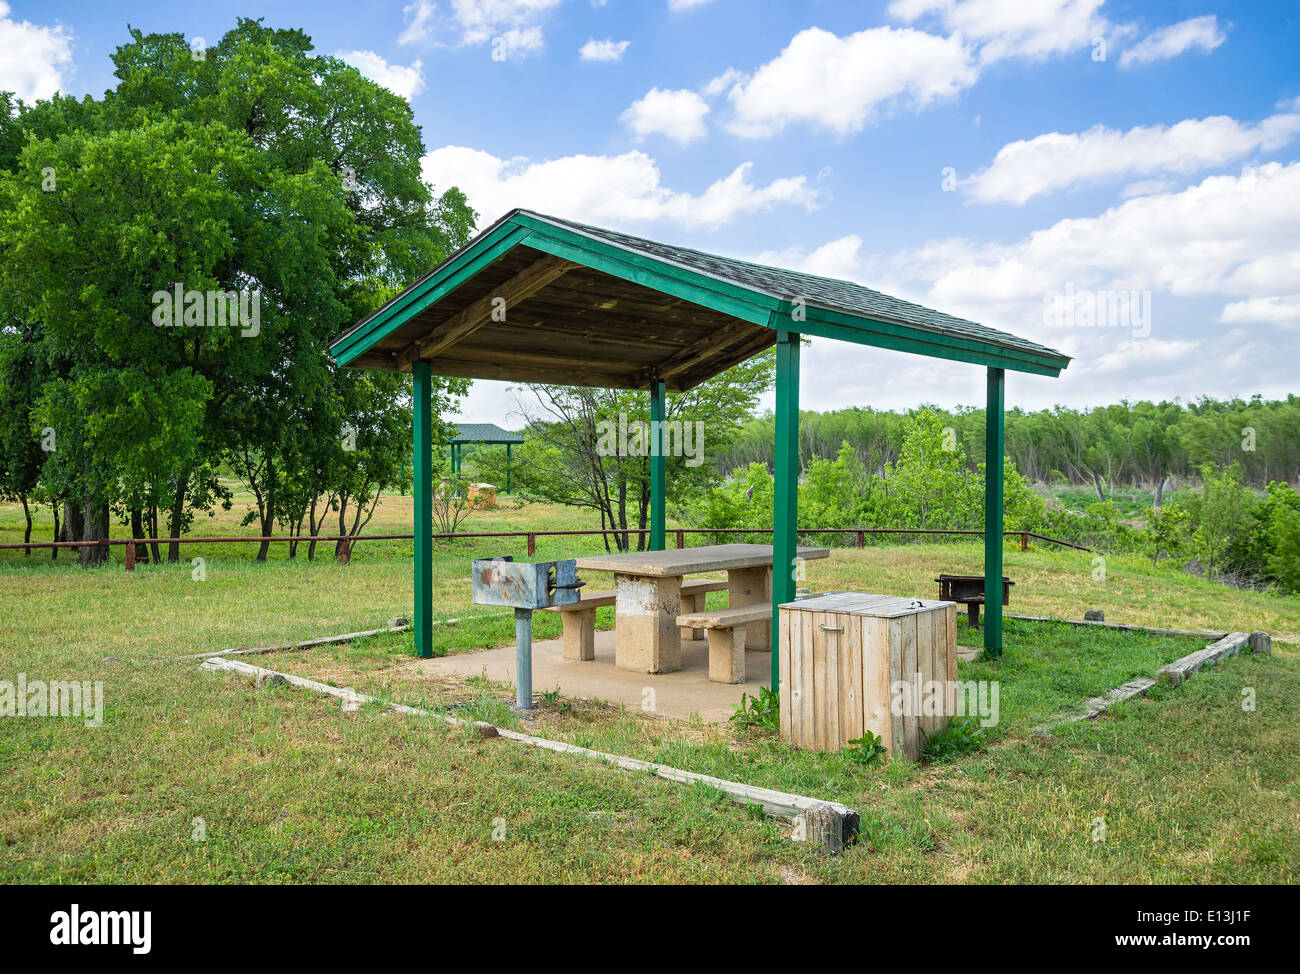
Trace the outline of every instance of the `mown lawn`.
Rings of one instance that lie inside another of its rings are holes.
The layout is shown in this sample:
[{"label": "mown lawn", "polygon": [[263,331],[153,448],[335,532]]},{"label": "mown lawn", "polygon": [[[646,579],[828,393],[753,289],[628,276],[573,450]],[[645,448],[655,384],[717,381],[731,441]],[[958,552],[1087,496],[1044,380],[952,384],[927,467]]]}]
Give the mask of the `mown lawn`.
[{"label": "mown lawn", "polygon": [[[963,677],[1000,681],[1002,719],[983,750],[938,763],[861,767],[838,755],[796,754],[763,733],[664,720],[560,696],[546,704],[532,731],[744,780],[847,801],[863,815],[863,841],[836,860],[783,837],[783,828],[711,793],[499,741],[482,742],[432,722],[365,708],[353,715],[310,693],[251,685],[187,661],[143,662],[147,659],[371,628],[410,611],[409,545],[363,546],[352,565],[277,561],[261,565],[195,548],[180,565],[88,570],[8,557],[0,565],[0,679],[103,679],[107,712],[99,729],[72,719],[5,719],[0,737],[0,879],[7,881],[181,882],[544,881],[631,882],[1292,882],[1300,869],[1300,600],[1228,589],[1129,559],[1108,559],[1103,582],[1087,553],[1006,550],[1015,612],[1074,617],[1097,606],[1112,620],[1176,627],[1271,631],[1276,639],[1273,658],[1238,657],[1092,723],[1057,726],[1055,741],[1028,734],[1031,724],[1188,650],[1184,642],[1009,621],[1003,662],[963,664]],[[257,659],[253,661],[398,697],[493,710],[508,693],[490,685],[410,687],[404,636]],[[843,550],[808,566],[810,586],[932,595],[938,571],[979,571],[978,545],[922,545]],[[436,613],[472,621],[439,628],[439,651],[460,652],[513,639],[510,618],[469,607],[468,561],[484,554],[525,552],[503,538],[438,546],[435,569]],[[480,519],[529,527],[583,526],[572,513],[532,506]],[[538,539],[538,559],[591,550],[598,539]],[[206,556],[206,580],[194,581],[189,556]],[[14,508],[0,508],[0,531],[11,538]],[[537,620],[542,635],[559,623],[543,613]]]}]

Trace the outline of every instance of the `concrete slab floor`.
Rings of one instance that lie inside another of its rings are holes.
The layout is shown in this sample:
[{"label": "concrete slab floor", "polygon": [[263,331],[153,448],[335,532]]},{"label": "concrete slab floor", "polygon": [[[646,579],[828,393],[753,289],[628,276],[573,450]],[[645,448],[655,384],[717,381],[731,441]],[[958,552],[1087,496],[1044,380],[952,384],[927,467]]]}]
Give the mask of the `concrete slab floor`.
[{"label": "concrete slab floor", "polygon": [[[682,640],[682,669],[668,674],[647,674],[618,669],[614,664],[614,630],[598,630],[595,634],[595,660],[582,662],[563,659],[561,639],[534,641],[532,648],[534,692],[560,688],[563,697],[594,698],[625,705],[629,710],[646,710],[665,717],[687,719],[696,714],[707,723],[726,722],[744,692],[754,696],[770,677],[770,652],[746,651],[746,682],[742,684],[719,684],[708,680],[708,640]],[[514,685],[515,651],[514,644],[494,649],[417,661],[412,665],[417,671],[458,679],[485,675],[490,679]]]}]

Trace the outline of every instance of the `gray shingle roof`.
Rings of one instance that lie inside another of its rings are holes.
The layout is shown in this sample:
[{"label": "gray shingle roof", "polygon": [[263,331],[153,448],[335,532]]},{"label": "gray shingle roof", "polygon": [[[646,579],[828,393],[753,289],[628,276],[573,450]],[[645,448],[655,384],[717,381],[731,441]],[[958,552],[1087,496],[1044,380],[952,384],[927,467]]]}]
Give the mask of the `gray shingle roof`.
[{"label": "gray shingle roof", "polygon": [[450,441],[456,443],[498,443],[521,444],[525,442],[523,437],[493,424],[456,424],[457,434]]},{"label": "gray shingle roof", "polygon": [[853,315],[858,315],[980,341],[1006,348],[1069,360],[1065,354],[1014,335],[894,297],[856,283],[729,258],[688,248],[670,245],[620,232],[591,226],[527,210],[516,210],[528,215],[615,246],[642,253],[696,272],[781,299],[803,298],[807,303]]}]

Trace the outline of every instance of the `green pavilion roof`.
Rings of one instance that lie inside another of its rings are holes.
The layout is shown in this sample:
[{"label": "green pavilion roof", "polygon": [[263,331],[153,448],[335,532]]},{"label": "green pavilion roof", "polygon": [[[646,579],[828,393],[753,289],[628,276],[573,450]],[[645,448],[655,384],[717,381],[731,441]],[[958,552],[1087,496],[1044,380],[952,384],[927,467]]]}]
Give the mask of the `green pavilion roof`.
[{"label": "green pavilion roof", "polygon": [[427,361],[439,375],[640,389],[659,379],[671,389],[687,389],[774,344],[779,332],[791,332],[1053,377],[1068,365],[1069,356],[1015,335],[905,301],[855,283],[728,258],[516,208],[501,218],[407,289],[333,341],[330,348],[339,363],[365,368],[407,370],[414,361]]},{"label": "green pavilion roof", "polygon": [[519,445],[525,442],[523,437],[493,424],[483,423],[479,424],[456,424],[457,434],[448,442],[455,443],[506,444]]}]

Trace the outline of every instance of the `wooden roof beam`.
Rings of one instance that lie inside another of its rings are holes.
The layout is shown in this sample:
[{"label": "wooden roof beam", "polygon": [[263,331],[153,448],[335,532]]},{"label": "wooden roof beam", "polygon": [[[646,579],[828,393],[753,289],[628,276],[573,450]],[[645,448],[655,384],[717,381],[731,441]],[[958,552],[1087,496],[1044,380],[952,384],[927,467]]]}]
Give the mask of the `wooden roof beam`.
[{"label": "wooden roof beam", "polygon": [[[558,257],[547,255],[538,259],[512,277],[435,328],[432,333],[410,343],[397,357],[397,367],[405,371],[413,361],[434,358],[441,352],[490,322],[495,311],[500,307],[509,308],[525,300],[579,265]],[[498,299],[504,302],[503,306],[497,304]]]},{"label": "wooden roof beam", "polygon": [[735,320],[731,323],[715,329],[695,343],[671,356],[652,370],[646,370],[647,377],[653,372],[655,378],[669,379],[691,369],[706,359],[716,355],[723,349],[746,337],[754,337],[756,332],[764,331],[762,327],[743,320]]}]

